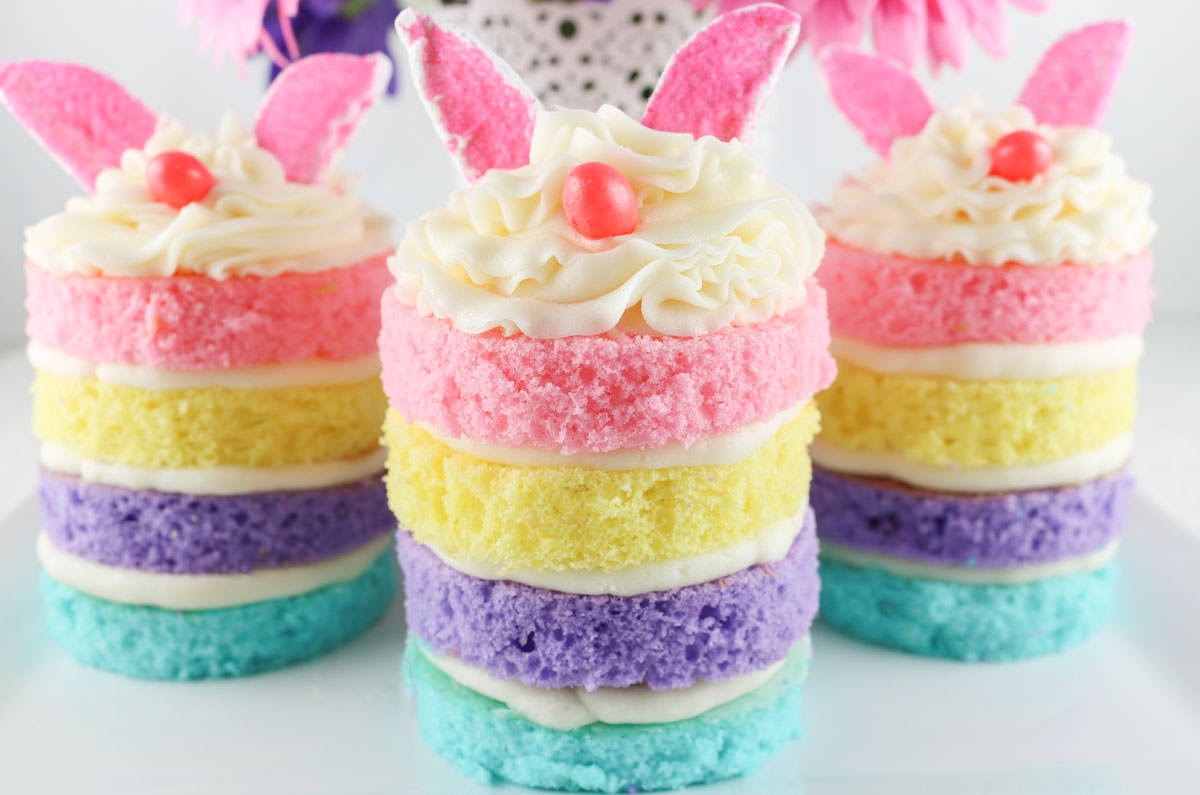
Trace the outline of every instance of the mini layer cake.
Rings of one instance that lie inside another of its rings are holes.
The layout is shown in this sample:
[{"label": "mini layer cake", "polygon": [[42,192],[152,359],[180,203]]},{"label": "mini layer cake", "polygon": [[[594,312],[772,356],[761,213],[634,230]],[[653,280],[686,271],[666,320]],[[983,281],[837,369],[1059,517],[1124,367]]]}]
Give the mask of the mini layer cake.
[{"label": "mini layer cake", "polygon": [[382,614],[397,589],[378,435],[385,408],[375,344],[379,326],[378,299],[389,282],[390,224],[356,198],[352,183],[328,172],[330,162],[377,98],[390,72],[385,58],[327,55],[299,61],[283,73],[264,102],[253,133],[228,115],[214,134],[191,134],[170,117],[157,117],[108,78],[79,66],[38,62],[12,64],[0,71],[0,93],[18,118],[68,166],[90,193],[26,231],[30,358],[35,370],[34,431],[42,441],[39,493],[44,529],[38,540],[50,632],[70,654],[85,663],[132,676],[159,679],[228,677],[276,668],[332,650],[362,632]]},{"label": "mini layer cake", "polygon": [[824,61],[836,101],[886,159],[841,185],[818,216],[831,238],[820,273],[828,288],[838,380],[818,399],[825,426],[812,450],[816,464],[812,500],[821,524],[822,616],[828,623],[861,638],[920,654],[968,660],[1008,660],[1056,651],[1083,639],[1109,616],[1114,590],[1116,548],[1131,482],[1124,468],[1132,447],[1136,370],[1151,297],[1149,188],[1130,179],[1098,125],[1127,45],[1129,28],[1114,22],[1069,35],[1048,53],[1015,107],[991,112],[974,99],[935,112],[917,82],[885,61],[849,52],[833,52]]},{"label": "mini layer cake", "polygon": [[[557,789],[617,792],[667,789],[750,773],[799,730],[800,689],[809,661],[808,633],[818,596],[815,526],[806,502],[811,470],[806,448],[818,425],[812,395],[833,380],[824,292],[811,276],[821,258],[823,235],[806,209],[753,164],[739,138],[796,39],[797,18],[775,5],[728,15],[679,51],[640,124],[609,105],[596,112],[540,110],[529,91],[474,43],[409,10],[397,22],[420,87],[474,184],[408,227],[391,265],[398,284],[384,296],[381,348],[387,397],[388,493],[401,527],[397,548],[405,574],[409,639],[405,666],[423,738],[461,770],[479,780]],[[748,73],[721,59],[740,49],[764,53]],[[713,90],[707,102],[688,103],[701,84]]]}]

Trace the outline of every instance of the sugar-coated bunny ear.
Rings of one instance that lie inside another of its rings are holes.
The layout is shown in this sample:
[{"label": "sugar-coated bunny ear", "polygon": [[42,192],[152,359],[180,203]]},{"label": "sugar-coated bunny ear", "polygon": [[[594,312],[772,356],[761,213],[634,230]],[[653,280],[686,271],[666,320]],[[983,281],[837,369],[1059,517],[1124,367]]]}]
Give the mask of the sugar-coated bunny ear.
[{"label": "sugar-coated bunny ear", "polygon": [[142,147],[153,133],[156,125],[156,115],[108,76],[76,64],[41,61],[24,61],[0,66],[0,99],[27,130],[89,191],[93,190],[97,174],[106,168],[118,165],[122,154],[129,149]]},{"label": "sugar-coated bunny ear", "polygon": [[391,67],[387,58],[379,53],[361,56],[338,53],[323,53],[309,56],[292,63],[280,73],[263,99],[255,125],[255,134],[259,145],[273,153],[283,164],[288,179],[293,182],[312,183],[325,174],[348,144],[369,110],[385,90],[391,74]]},{"label": "sugar-coated bunny ear", "polygon": [[934,111],[933,105],[918,81],[899,66],[884,58],[861,53],[845,48],[838,48],[827,52],[821,59],[821,65],[826,75],[834,101],[855,128],[862,133],[868,144],[883,156],[887,157],[892,141],[897,138],[914,135],[921,131]]},{"label": "sugar-coated bunny ear", "polygon": [[408,8],[397,17],[396,26],[408,51],[413,80],[437,128],[464,175],[473,182],[492,168],[511,169],[528,164],[535,118],[539,104],[534,94],[509,66],[468,35],[439,26],[427,16]]},{"label": "sugar-coated bunny ear", "polygon": [[1133,26],[1126,21],[1113,21],[1088,26],[1066,35],[1050,48],[1023,89],[1019,102],[1030,110],[1039,122],[1052,125],[1099,126],[1106,112],[1132,38]]},{"label": "sugar-coated bunny ear", "polygon": [[649,101],[642,124],[658,130],[690,133],[695,136],[711,135],[726,141],[736,138],[748,140],[769,94],[796,44],[800,29],[800,18],[790,10],[773,3],[763,3],[723,14],[686,42],[672,58]]}]

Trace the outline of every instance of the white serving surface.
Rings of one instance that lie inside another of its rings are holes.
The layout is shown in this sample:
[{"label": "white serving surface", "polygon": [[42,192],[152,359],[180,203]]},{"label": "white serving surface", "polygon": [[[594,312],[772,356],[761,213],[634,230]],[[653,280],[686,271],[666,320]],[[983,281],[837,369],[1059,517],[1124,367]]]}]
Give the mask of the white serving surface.
[{"label": "white serving surface", "polygon": [[[701,790],[714,795],[764,793],[928,795],[1151,794],[1196,793],[1200,774],[1200,645],[1194,610],[1200,602],[1200,542],[1139,496],[1133,501],[1129,539],[1123,548],[1120,608],[1115,621],[1083,645],[1063,654],[1014,664],[963,664],[912,657],[867,646],[820,627],[813,632],[814,663],[806,689],[805,735],[753,778]],[[420,793],[424,795],[476,795],[524,792],[517,788],[483,788],[461,777],[417,740],[412,706],[398,676],[404,629],[399,603],[359,641],[316,662],[248,679],[195,683],[138,682],[76,665],[46,636],[36,589],[38,574],[25,538],[37,515],[28,501],[0,529],[0,624],[5,634],[0,666],[0,792],[173,794],[178,793]]]}]

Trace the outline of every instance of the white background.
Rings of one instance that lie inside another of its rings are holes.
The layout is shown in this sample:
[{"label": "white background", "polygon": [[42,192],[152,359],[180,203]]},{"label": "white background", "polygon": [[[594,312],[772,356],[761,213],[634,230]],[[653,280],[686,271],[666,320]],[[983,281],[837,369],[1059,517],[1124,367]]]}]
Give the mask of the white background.
[{"label": "white background", "polygon": [[[1048,14],[1032,15],[1009,7],[1013,49],[1007,60],[993,61],[973,45],[964,73],[920,74],[938,104],[978,90],[993,106],[1013,101],[1042,52],[1064,32],[1091,22],[1128,15],[1138,27],[1136,37],[1105,126],[1134,176],[1155,186],[1153,213],[1159,223],[1156,314],[1165,319],[1200,318],[1200,269],[1191,235],[1200,225],[1195,189],[1200,163],[1200,48],[1194,33],[1200,26],[1200,4],[1191,0],[1055,0]],[[110,73],[153,108],[176,116],[193,129],[211,129],[224,109],[232,109],[250,122],[262,91],[263,62],[253,61],[245,81],[228,62],[215,71],[207,57],[199,55],[197,30],[176,27],[174,0],[4,0],[0,5],[0,61],[33,58],[77,61]],[[411,86],[406,85],[399,100],[388,101],[373,114],[342,164],[362,175],[363,196],[402,222],[444,201],[455,176]],[[821,199],[841,173],[862,167],[872,155],[827,100],[820,76],[806,50],[792,65],[778,87],[774,121],[774,167],[781,180],[805,200]],[[5,112],[0,112],[0,170],[6,187],[0,193],[0,346],[20,342],[23,324],[22,229],[61,208],[66,199],[80,191],[76,184]]]}]

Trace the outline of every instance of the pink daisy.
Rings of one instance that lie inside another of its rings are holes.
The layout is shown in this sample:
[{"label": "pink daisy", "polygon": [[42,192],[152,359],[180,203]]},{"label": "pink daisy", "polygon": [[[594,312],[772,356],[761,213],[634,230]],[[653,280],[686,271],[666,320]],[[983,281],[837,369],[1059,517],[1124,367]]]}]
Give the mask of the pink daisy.
[{"label": "pink daisy", "polygon": [[[1002,0],[776,0],[803,17],[802,40],[808,40],[815,53],[836,44],[858,45],[869,18],[875,50],[912,69],[924,50],[934,71],[945,63],[956,69],[964,66],[969,35],[973,36],[985,52],[994,57],[1006,55],[1009,44],[1008,25]],[[750,5],[760,0],[690,0],[697,9],[708,8],[718,1],[722,12]],[[1051,0],[1006,0],[1012,4],[1030,12],[1045,11]]]},{"label": "pink daisy", "polygon": [[[263,31],[263,19],[269,0],[178,0],[178,23],[184,27],[199,19],[201,51],[211,50],[215,63],[219,64],[223,58],[229,57],[244,76],[247,57],[263,49],[275,60],[279,60],[276,46]],[[279,0],[277,4],[281,22],[297,14],[300,0]],[[294,50],[295,41],[287,41],[289,52]],[[290,31],[290,26],[283,24],[284,31]],[[298,49],[291,56],[298,56]]]}]

